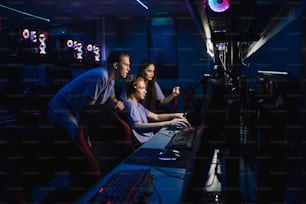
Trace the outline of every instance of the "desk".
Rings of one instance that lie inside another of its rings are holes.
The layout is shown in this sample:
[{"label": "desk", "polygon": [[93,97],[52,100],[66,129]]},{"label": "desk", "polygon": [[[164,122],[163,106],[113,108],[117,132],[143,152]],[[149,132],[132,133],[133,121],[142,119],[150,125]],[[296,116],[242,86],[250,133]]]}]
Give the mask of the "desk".
[{"label": "desk", "polygon": [[[152,187],[149,203],[161,203],[168,204],[181,203],[181,198],[183,191],[183,187],[186,170],[186,168],[177,168],[148,165],[138,165],[129,163],[128,165],[125,161],[131,157],[143,148],[162,149],[164,148],[176,131],[171,130],[167,130],[166,128],[162,128],[160,131],[155,134],[155,136],[136,150],[110,172],[106,176],[102,177],[100,181],[94,186],[84,195],[75,202],[78,204],[90,203],[89,202],[97,193],[99,188],[103,186],[110,178],[113,174],[121,170],[126,169],[145,169],[150,168],[153,174],[154,178],[153,189]],[[172,162],[171,160],[167,162]]]}]

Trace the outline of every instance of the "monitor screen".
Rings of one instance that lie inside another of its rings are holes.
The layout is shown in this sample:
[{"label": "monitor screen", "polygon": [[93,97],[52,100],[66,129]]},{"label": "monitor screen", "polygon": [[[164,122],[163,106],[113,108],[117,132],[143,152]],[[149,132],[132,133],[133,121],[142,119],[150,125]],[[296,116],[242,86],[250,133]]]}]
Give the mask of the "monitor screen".
[{"label": "monitor screen", "polygon": [[184,181],[184,198],[182,199],[184,202],[188,202],[195,203],[203,201],[203,195],[206,185],[208,177],[208,173],[210,168],[214,153],[216,148],[220,147],[222,139],[223,132],[223,128],[225,124],[225,105],[224,101],[225,89],[224,83],[220,80],[212,79],[206,80],[206,89],[202,101],[200,115],[201,120],[197,130],[197,135],[195,138],[194,145],[192,151],[192,156],[187,167],[186,179]]}]

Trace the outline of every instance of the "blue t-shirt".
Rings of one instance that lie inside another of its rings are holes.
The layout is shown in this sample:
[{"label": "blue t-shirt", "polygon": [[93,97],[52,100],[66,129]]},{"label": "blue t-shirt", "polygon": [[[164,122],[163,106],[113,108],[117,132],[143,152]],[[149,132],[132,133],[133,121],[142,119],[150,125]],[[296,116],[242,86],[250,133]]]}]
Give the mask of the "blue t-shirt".
[{"label": "blue t-shirt", "polygon": [[129,123],[132,128],[133,135],[135,136],[140,143],[144,143],[154,136],[154,133],[152,132],[145,132],[141,133],[136,131],[134,127],[134,123],[139,121],[143,123],[148,123],[147,114],[148,116],[149,110],[145,108],[142,104],[138,103],[135,103],[129,100],[124,100],[125,109],[128,114],[128,117]]},{"label": "blue t-shirt", "polygon": [[108,73],[107,68],[103,68],[99,67],[101,68],[96,68],[83,73],[62,87],[49,102],[48,107],[50,109],[53,111],[62,111],[72,113],[76,117],[81,105],[83,97],[85,95],[94,100],[96,100],[96,104],[104,104],[109,98],[111,96],[115,95],[114,85],[116,80],[108,81]]}]

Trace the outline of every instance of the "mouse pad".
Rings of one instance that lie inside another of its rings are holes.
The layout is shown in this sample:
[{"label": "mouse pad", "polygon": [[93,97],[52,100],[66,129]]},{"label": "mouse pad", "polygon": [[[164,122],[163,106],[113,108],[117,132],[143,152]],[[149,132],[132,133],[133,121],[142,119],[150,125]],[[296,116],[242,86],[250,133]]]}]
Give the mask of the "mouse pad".
[{"label": "mouse pad", "polygon": [[125,160],[124,163],[129,164],[143,165],[150,166],[166,167],[179,168],[186,168],[189,155],[189,152],[185,151],[181,151],[182,157],[178,159],[173,161],[169,161],[159,160],[158,158],[159,152],[163,150],[164,149],[162,149],[161,149],[141,148],[132,155]]}]

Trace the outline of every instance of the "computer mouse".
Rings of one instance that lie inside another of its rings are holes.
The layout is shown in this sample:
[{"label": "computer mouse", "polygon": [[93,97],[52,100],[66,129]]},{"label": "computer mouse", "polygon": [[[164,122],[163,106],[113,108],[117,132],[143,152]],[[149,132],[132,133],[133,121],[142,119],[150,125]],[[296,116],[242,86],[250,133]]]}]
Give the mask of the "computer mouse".
[{"label": "computer mouse", "polygon": [[160,150],[158,157],[159,160],[176,160],[182,157],[182,155],[180,151],[179,150],[169,149],[165,149],[161,151]]},{"label": "computer mouse", "polygon": [[181,121],[180,123],[176,125],[176,128],[179,129],[183,129],[189,127],[191,127],[191,124],[187,121]]},{"label": "computer mouse", "polygon": [[185,128],[185,126],[180,124],[179,124],[175,126],[175,129],[181,129]]},{"label": "computer mouse", "polygon": [[191,124],[187,121],[185,121],[184,124],[185,127],[191,127]]}]

